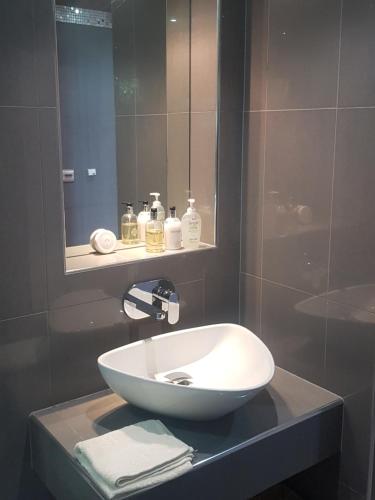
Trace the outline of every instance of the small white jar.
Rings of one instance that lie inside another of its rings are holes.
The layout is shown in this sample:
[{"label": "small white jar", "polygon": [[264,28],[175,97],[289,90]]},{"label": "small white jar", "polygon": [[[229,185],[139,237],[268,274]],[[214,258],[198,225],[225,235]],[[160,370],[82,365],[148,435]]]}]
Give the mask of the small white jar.
[{"label": "small white jar", "polygon": [[97,252],[103,254],[107,254],[111,253],[115,250],[117,242],[116,235],[111,231],[104,229],[97,229],[91,234],[90,239],[90,244],[93,249]]}]

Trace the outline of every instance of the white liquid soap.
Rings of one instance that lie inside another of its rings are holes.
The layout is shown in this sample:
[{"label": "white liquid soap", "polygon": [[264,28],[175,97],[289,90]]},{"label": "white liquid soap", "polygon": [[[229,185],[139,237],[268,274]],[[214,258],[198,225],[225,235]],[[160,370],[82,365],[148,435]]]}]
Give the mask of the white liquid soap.
[{"label": "white liquid soap", "polygon": [[148,201],[144,201],[140,203],[144,204],[143,205],[143,210],[139,213],[137,218],[138,230],[138,235],[139,239],[142,243],[146,241],[146,225],[147,223],[150,219],[150,210]]},{"label": "white liquid soap", "polygon": [[154,192],[155,193],[150,193],[150,196],[154,196],[156,198],[155,199],[152,204],[152,208],[156,208],[157,210],[157,220],[164,221],[165,219],[165,212],[164,208],[161,203],[159,199],[160,195],[160,193]]},{"label": "white liquid soap", "polygon": [[181,223],[180,219],[176,215],[176,207],[172,207],[168,210],[170,211],[169,216],[165,221],[164,225],[164,229],[165,245],[166,250],[177,250],[181,248],[182,244],[182,234]]},{"label": "white liquid soap", "polygon": [[188,202],[190,206],[188,207],[186,212],[182,218],[181,224],[182,232],[182,244],[185,249],[195,249],[199,247],[201,235],[201,218],[194,206],[195,200],[193,199],[189,199]]}]

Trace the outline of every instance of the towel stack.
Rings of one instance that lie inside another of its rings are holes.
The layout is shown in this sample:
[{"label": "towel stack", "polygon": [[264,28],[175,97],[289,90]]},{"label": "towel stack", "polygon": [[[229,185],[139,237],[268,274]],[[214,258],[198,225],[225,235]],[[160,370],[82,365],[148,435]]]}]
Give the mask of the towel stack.
[{"label": "towel stack", "polygon": [[107,498],[112,499],[143,490],[174,478],[188,471],[192,468],[193,449],[172,435],[166,427],[158,420],[147,420],[103,435],[89,440],[77,443],[74,451],[77,459]]}]

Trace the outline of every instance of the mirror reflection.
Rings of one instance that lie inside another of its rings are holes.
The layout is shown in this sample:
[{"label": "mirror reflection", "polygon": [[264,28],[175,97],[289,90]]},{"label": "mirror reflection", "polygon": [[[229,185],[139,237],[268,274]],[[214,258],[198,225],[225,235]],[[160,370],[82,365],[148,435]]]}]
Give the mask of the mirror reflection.
[{"label": "mirror reflection", "polygon": [[[212,53],[202,51],[210,37],[216,48],[216,33],[208,31],[206,40],[192,39],[192,0],[56,0],[56,27],[60,109],[61,157],[64,198],[67,257],[93,251],[104,253],[115,250],[146,245],[147,233],[154,253],[161,244],[164,248],[198,247],[201,242],[214,244],[216,158],[216,108],[192,109],[192,93],[194,65],[198,76],[205,57],[212,57]],[[212,140],[200,145],[199,136],[202,132],[209,132]],[[212,114],[201,119],[193,114],[208,112]],[[110,241],[109,233],[115,234],[115,241]],[[185,213],[191,215],[179,224]],[[196,202],[187,202],[194,197]]]}]

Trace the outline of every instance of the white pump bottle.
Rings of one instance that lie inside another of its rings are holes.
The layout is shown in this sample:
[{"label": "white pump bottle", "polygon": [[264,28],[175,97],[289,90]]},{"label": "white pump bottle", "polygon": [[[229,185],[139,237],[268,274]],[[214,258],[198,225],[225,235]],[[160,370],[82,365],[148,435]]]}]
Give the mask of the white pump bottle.
[{"label": "white pump bottle", "polygon": [[189,199],[188,202],[190,206],[188,207],[186,212],[182,218],[181,224],[182,232],[182,244],[185,249],[195,249],[199,247],[201,235],[201,227],[202,225],[200,216],[194,207],[195,199]]}]

